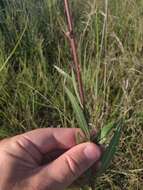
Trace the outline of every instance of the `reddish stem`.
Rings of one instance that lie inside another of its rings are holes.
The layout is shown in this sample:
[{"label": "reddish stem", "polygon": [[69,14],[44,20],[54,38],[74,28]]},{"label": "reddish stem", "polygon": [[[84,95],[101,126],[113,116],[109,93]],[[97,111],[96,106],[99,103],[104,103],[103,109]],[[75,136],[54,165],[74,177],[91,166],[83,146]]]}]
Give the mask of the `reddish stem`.
[{"label": "reddish stem", "polygon": [[66,35],[68,38],[70,43],[72,56],[73,58],[74,70],[77,80],[79,93],[80,99],[82,106],[83,110],[84,108],[85,101],[84,98],[84,93],[82,79],[81,75],[80,64],[77,51],[77,46],[74,33],[73,28],[73,20],[72,18],[68,0],[64,0],[65,9],[66,17],[67,17],[68,31],[66,34]]}]

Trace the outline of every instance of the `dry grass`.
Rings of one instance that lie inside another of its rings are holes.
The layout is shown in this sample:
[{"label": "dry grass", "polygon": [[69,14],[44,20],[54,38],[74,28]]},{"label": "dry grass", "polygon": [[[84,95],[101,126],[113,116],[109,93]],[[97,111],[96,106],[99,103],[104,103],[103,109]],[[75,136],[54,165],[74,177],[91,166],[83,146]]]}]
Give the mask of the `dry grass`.
[{"label": "dry grass", "polygon": [[[96,179],[96,190],[104,189],[119,190],[143,190],[143,145],[142,141],[143,137],[143,60],[142,56],[143,50],[143,12],[142,10],[143,4],[142,0],[123,0],[114,1],[109,0],[101,1],[102,0],[75,1],[71,0],[75,22],[75,26],[78,43],[79,58],[82,64],[82,72],[86,93],[86,100],[92,121],[92,125],[100,128],[106,123],[110,121],[114,121],[121,116],[124,115],[126,119],[119,150],[109,170],[100,178]],[[0,2],[0,103],[0,137],[3,138],[9,136],[39,127],[58,126],[71,127],[76,126],[74,116],[62,88],[62,83],[64,82],[60,76],[58,78],[53,66],[57,65],[68,71],[67,62],[69,65],[71,61],[68,43],[62,31],[66,29],[65,20],[61,1],[55,0],[44,0],[34,4],[34,0],[28,1],[16,1],[4,0]],[[4,62],[14,49],[13,54],[4,66]],[[26,26],[26,30],[21,40],[20,37]],[[19,39],[18,47],[14,48]]]}]

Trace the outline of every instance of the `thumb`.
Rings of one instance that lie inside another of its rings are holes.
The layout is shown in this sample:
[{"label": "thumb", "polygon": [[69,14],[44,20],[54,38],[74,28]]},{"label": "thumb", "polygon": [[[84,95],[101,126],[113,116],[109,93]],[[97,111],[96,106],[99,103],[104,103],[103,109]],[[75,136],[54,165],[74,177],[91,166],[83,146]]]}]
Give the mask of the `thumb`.
[{"label": "thumb", "polygon": [[40,187],[44,186],[43,187],[42,190],[62,190],[69,186],[70,185],[83,173],[97,161],[98,161],[101,155],[100,148],[96,145],[92,143],[83,143],[72,148],[57,159],[45,167],[41,168],[40,172],[39,172],[37,177],[38,177],[36,181],[38,182]]}]

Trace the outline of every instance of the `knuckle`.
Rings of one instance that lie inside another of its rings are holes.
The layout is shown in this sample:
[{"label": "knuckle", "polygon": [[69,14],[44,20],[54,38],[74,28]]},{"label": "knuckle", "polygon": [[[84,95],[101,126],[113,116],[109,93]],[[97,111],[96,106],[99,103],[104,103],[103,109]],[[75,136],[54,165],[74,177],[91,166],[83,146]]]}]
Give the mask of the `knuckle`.
[{"label": "knuckle", "polygon": [[72,177],[75,178],[75,177],[80,175],[81,171],[82,170],[80,166],[77,162],[72,156],[68,155],[66,157],[66,161],[68,169]]}]

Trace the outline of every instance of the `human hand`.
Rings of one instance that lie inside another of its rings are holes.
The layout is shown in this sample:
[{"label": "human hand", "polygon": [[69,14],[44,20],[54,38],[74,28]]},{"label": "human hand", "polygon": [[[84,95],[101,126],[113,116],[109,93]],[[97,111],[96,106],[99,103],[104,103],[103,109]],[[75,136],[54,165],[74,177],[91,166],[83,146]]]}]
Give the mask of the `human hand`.
[{"label": "human hand", "polygon": [[45,129],[40,129],[34,130],[30,132],[7,139],[1,141],[0,144],[0,189],[5,190],[62,190],[70,185],[89,168],[94,164],[98,162],[101,155],[100,148],[96,145],[88,142],[76,145],[76,137],[80,130],[76,129],[47,128]]}]

